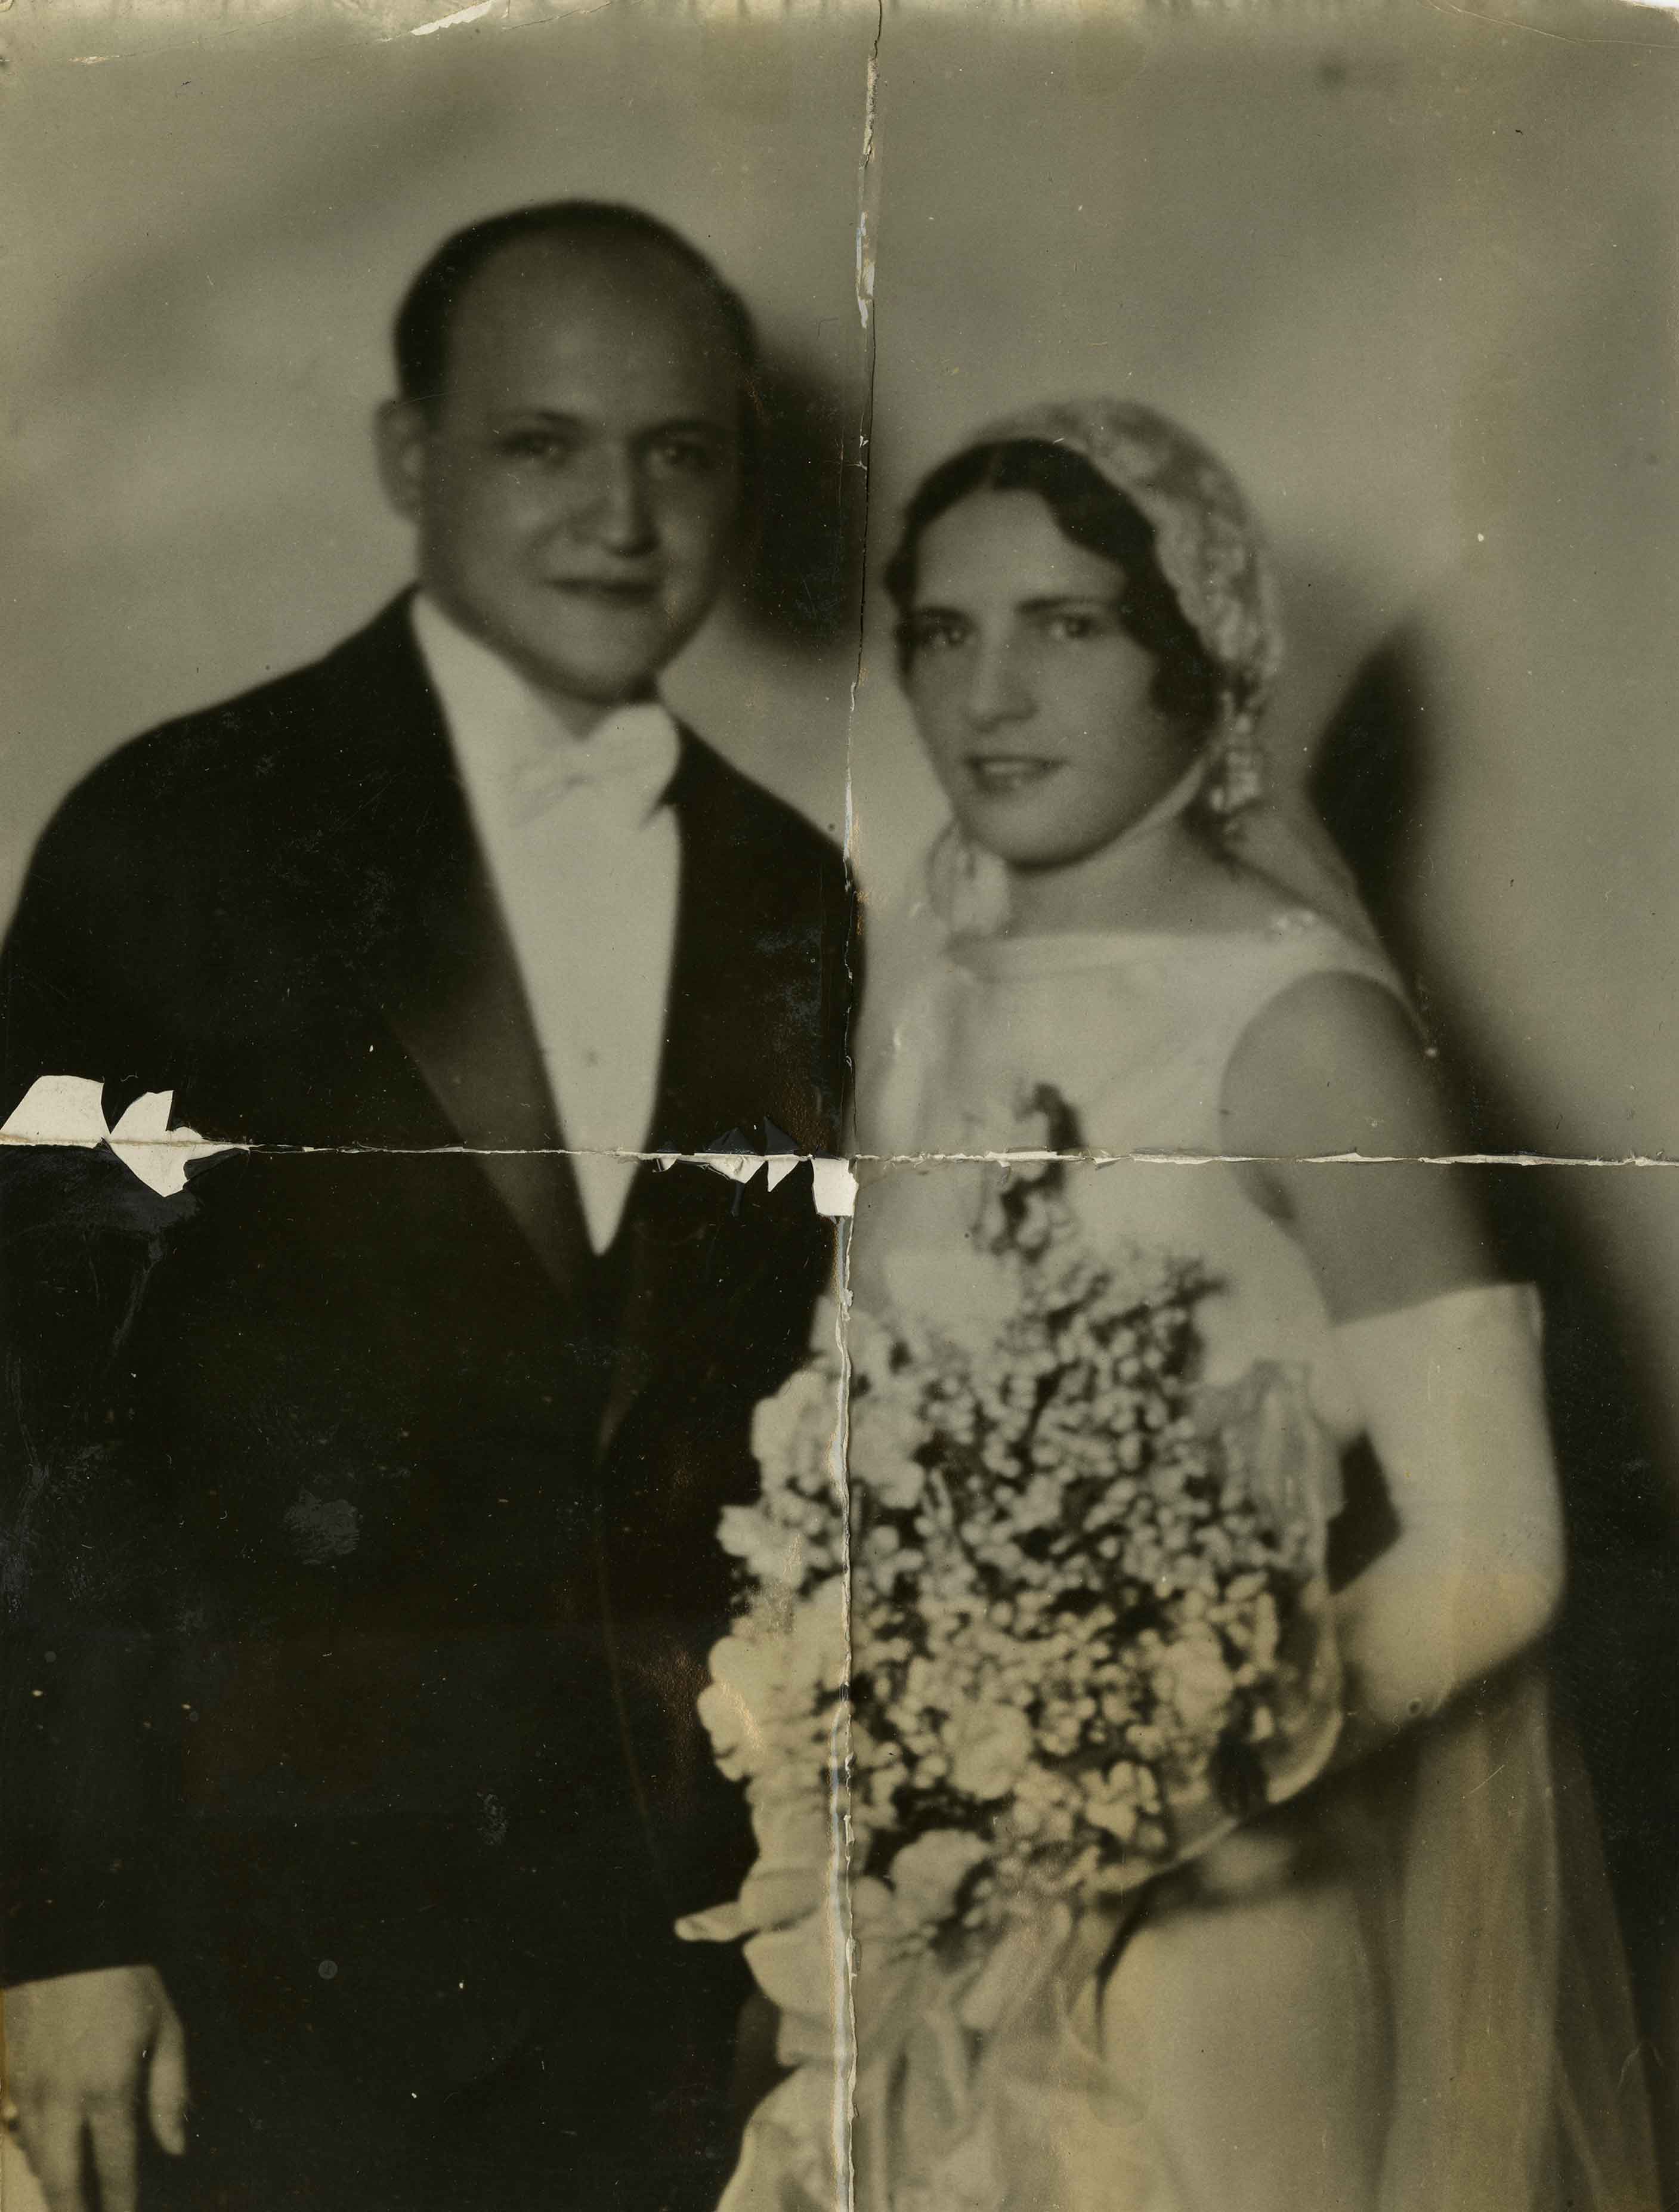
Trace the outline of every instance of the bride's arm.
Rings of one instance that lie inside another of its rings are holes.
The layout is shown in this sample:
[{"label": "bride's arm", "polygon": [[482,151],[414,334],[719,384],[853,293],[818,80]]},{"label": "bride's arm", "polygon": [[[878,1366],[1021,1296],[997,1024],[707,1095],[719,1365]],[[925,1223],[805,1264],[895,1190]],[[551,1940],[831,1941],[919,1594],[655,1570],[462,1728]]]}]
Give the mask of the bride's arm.
[{"label": "bride's arm", "polygon": [[1224,1139],[1252,1194],[1299,1243],[1321,1285],[1400,1526],[1396,1540],[1336,1598],[1336,1614],[1349,1680],[1350,1728],[1340,1762],[1408,1725],[1518,1655],[1545,1632],[1560,1598],[1564,1572],[1561,1522],[1530,1294],[1498,1282],[1463,1170],[1421,1164],[1459,1149],[1427,1060],[1401,1006],[1375,983],[1330,975],[1299,984],[1258,1018],[1233,1058],[1224,1090]]}]

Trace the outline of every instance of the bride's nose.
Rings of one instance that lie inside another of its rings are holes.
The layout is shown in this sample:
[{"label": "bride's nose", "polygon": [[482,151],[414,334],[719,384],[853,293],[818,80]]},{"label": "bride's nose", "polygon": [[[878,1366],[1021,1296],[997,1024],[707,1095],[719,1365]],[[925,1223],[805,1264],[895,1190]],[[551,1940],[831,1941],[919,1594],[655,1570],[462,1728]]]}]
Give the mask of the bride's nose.
[{"label": "bride's nose", "polygon": [[968,720],[974,728],[982,731],[1028,716],[1034,710],[1031,690],[1012,640],[980,641],[970,662],[969,682],[964,704]]}]

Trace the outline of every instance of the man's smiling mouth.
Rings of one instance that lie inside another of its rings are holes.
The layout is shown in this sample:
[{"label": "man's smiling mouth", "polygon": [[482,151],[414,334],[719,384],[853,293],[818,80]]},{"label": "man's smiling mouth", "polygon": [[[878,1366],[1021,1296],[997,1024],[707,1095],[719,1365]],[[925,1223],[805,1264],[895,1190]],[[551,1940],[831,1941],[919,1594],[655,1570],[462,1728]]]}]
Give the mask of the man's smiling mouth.
[{"label": "man's smiling mouth", "polygon": [[607,605],[637,606],[647,605],[655,597],[658,587],[654,580],[578,578],[555,580],[552,588],[571,598]]}]

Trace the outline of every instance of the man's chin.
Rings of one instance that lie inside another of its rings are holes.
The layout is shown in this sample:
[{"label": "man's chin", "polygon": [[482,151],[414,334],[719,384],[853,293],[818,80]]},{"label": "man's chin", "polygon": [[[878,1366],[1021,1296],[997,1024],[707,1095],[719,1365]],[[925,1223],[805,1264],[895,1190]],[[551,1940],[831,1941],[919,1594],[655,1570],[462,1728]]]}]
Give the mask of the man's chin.
[{"label": "man's chin", "polygon": [[656,645],[635,653],[563,653],[525,645],[517,656],[518,664],[528,681],[546,695],[602,714],[638,699],[645,698],[656,686],[658,678],[678,648],[662,636]]},{"label": "man's chin", "polygon": [[638,607],[558,610],[549,602],[512,609],[487,607],[481,593],[476,604],[460,605],[456,598],[443,602],[451,617],[563,709],[577,709],[595,718],[652,692],[660,674],[698,624],[672,624],[666,610]]}]

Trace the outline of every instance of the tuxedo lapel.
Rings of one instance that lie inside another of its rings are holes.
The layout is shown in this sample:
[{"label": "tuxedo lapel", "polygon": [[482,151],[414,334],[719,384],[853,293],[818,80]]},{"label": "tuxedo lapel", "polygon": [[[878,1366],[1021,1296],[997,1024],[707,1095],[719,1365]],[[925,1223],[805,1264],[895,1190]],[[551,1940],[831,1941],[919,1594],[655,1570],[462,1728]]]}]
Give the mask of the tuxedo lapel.
[{"label": "tuxedo lapel", "polygon": [[384,1007],[386,1020],[424,1080],[435,1101],[559,1289],[571,1298],[584,1294],[593,1257],[574,1170],[568,1158],[514,963],[488,884],[473,868],[446,909],[435,915],[428,947],[424,937]]},{"label": "tuxedo lapel", "polygon": [[475,836],[447,732],[411,635],[406,603],[400,602],[344,653],[353,658],[344,689],[362,803],[350,811],[350,833],[357,843],[343,872],[359,908],[350,916],[344,940],[362,990],[403,1048],[446,1121],[528,1242],[551,1281],[569,1297],[584,1294],[593,1261],[577,1185],[564,1146],[516,963]]}]

